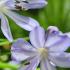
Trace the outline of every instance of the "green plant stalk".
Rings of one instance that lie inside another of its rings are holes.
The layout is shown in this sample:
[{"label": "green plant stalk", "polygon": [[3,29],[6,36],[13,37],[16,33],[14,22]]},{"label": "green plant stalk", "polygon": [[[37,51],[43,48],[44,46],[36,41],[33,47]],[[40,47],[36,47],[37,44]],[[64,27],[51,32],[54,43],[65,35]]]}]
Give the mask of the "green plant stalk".
[{"label": "green plant stalk", "polygon": [[37,70],[40,70],[40,68],[37,68]]},{"label": "green plant stalk", "polygon": [[18,67],[18,65],[14,66],[16,65],[10,65],[12,64],[0,62],[0,68],[10,68],[16,70]]}]

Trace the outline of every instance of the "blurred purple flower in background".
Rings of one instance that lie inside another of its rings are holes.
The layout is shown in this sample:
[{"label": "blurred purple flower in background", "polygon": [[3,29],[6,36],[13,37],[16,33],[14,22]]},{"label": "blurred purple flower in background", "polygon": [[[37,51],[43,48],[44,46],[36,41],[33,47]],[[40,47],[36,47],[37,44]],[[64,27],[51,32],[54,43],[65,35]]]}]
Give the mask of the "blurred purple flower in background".
[{"label": "blurred purple flower in background", "polygon": [[15,3],[16,5],[15,0],[0,0],[0,13],[1,25],[1,29],[5,37],[11,42],[13,41],[13,39],[10,29],[8,20],[6,16],[10,17],[13,21],[14,20],[15,23],[21,27],[26,30],[31,31],[34,27],[39,26],[39,23],[33,19],[32,18],[19,15],[16,13],[12,11],[15,10],[16,10]]},{"label": "blurred purple flower in background", "polygon": [[57,66],[61,67],[68,68],[70,67],[70,53],[66,52],[65,51],[69,48],[70,44],[70,37],[66,34],[64,34],[60,31],[59,31],[57,27],[51,26],[49,27],[48,28],[46,32],[42,27],[37,27],[30,32],[29,36],[31,44],[25,41],[21,38],[16,41],[18,42],[16,42],[12,45],[11,50],[12,59],[14,59],[19,62],[21,62],[25,60],[28,60],[26,61],[30,63],[29,64],[25,66],[21,65],[21,67],[17,70],[36,70],[36,69],[38,66],[40,62],[40,70],[56,70],[55,66],[56,67]]},{"label": "blurred purple flower in background", "polygon": [[37,9],[42,8],[47,5],[47,1],[45,0],[15,0],[19,2],[17,2],[17,6],[23,7],[21,8],[27,10],[30,9]]}]

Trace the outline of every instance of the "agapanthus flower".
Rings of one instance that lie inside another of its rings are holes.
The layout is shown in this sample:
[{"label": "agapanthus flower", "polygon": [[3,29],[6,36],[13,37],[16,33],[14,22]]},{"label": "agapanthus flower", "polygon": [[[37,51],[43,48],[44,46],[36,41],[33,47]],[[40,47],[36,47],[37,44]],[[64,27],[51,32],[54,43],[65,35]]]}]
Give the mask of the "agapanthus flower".
[{"label": "agapanthus flower", "polygon": [[[6,16],[10,17],[11,19],[15,21],[16,24],[25,29],[29,31],[33,29],[34,27],[39,25],[38,22],[37,22],[33,19],[29,17],[21,16],[14,12],[12,11],[15,10],[16,10],[15,5],[15,0],[0,0],[0,13],[1,25],[1,29],[6,38],[11,42],[13,41],[12,35],[10,29],[9,25],[8,22],[9,24],[7,17]],[[37,24],[34,24],[35,23]]]},{"label": "agapanthus flower", "polygon": [[12,59],[17,60],[15,61],[21,62],[25,60],[29,63],[25,66],[23,65],[22,64],[18,70],[37,70],[35,69],[39,66],[38,65],[40,66],[40,70],[56,70],[56,66],[69,68],[70,66],[70,53],[66,52],[65,51],[69,48],[70,44],[70,37],[66,34],[64,34],[60,31],[59,30],[57,27],[51,26],[49,27],[48,28],[46,32],[42,27],[37,27],[30,32],[29,37],[30,38],[30,42],[28,42],[24,40],[21,38],[19,39],[12,45],[11,50]]},{"label": "agapanthus flower", "polygon": [[16,3],[18,4],[15,4],[23,9],[27,10],[30,9],[37,9],[42,8],[47,5],[47,1],[45,0],[16,0],[17,2]]}]

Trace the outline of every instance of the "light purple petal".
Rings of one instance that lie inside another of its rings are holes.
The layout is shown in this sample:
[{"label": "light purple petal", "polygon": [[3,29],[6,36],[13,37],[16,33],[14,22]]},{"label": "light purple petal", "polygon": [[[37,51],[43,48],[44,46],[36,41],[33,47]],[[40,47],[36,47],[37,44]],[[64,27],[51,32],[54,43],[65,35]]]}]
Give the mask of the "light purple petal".
[{"label": "light purple petal", "polygon": [[2,13],[1,16],[2,14],[1,19],[1,29],[5,37],[11,42],[13,41],[12,35],[10,30],[9,23],[6,17],[6,15],[5,17]]},{"label": "light purple petal", "polygon": [[30,64],[25,66],[26,67],[20,67],[19,70],[36,70],[37,66],[38,66],[40,61],[38,56],[34,57],[32,60],[31,58]]},{"label": "light purple petal", "polygon": [[48,57],[51,56],[58,56],[63,52],[50,52],[49,50]]},{"label": "light purple petal", "polygon": [[45,0],[33,0],[35,1],[31,0],[26,0],[27,2],[32,3],[45,3],[47,1]]},{"label": "light purple petal", "polygon": [[43,28],[41,27],[37,27],[31,31],[29,37],[30,35],[30,40],[33,45],[37,48],[44,47],[45,39],[45,32]]},{"label": "light purple petal", "polygon": [[42,59],[40,65],[41,70],[56,70],[55,66],[54,66],[46,59]]},{"label": "light purple petal", "polygon": [[47,35],[47,39],[45,45],[45,47],[49,47],[58,42],[62,40],[63,39],[60,35],[59,31],[51,30],[49,30],[46,35]]},{"label": "light purple petal", "polygon": [[36,9],[43,8],[46,4],[47,6],[47,2],[44,0],[31,0],[27,1],[27,3],[23,2],[22,2],[16,5],[22,6],[22,8],[27,10],[30,9]]},{"label": "light purple petal", "polygon": [[[58,42],[57,42],[48,49],[51,51],[59,52],[66,51],[70,45],[70,38],[66,36],[63,37],[62,35],[62,40]],[[55,39],[54,38],[54,40],[55,40]]]},{"label": "light purple petal", "polygon": [[17,14],[16,13],[11,11],[6,11],[8,12],[3,12],[13,20],[15,21],[17,25],[18,25],[24,29],[30,31],[36,27],[39,26],[39,23],[35,20],[29,17],[22,16]]},{"label": "light purple petal", "polygon": [[49,59],[57,66],[66,68],[70,68],[70,53],[63,53],[58,56],[54,56],[56,55],[50,57]]},{"label": "light purple petal", "polygon": [[28,58],[28,57],[32,57],[36,55],[35,49],[27,42],[26,42],[22,39],[18,39],[17,42],[14,43],[11,48],[12,58],[18,61],[22,61]]},{"label": "light purple petal", "polygon": [[13,56],[11,58],[15,60],[20,61],[26,60],[29,56],[25,55],[23,52],[19,52],[15,51],[14,53],[13,51],[11,56]]},{"label": "light purple petal", "polygon": [[15,6],[15,0],[6,0],[8,1],[4,4],[8,7],[7,8],[12,10],[16,9]]},{"label": "light purple petal", "polygon": [[19,65],[20,63],[20,62],[13,60],[9,62],[9,64],[14,65]]},{"label": "light purple petal", "polygon": [[70,36],[70,32],[68,32],[63,34],[67,35],[69,38]]}]

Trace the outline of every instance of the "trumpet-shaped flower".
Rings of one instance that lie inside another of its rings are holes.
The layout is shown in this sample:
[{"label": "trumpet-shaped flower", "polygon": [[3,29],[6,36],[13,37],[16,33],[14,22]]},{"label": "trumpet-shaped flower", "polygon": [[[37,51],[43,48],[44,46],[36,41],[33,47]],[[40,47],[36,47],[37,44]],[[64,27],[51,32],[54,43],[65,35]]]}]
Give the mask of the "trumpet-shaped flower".
[{"label": "trumpet-shaped flower", "polygon": [[47,6],[47,1],[43,0],[16,0],[18,1],[17,6],[21,7],[21,8],[26,10],[31,9],[36,9],[43,8],[46,4]]},{"label": "trumpet-shaped flower", "polygon": [[40,70],[56,70],[55,66],[56,68],[56,66],[69,68],[70,66],[70,53],[65,52],[68,48],[70,45],[70,37],[68,35],[64,34],[57,29],[59,28],[52,26],[50,26],[47,30],[46,32],[42,27],[37,27],[31,31],[29,36],[30,40],[31,43],[29,43],[23,40],[22,38],[17,40],[18,41],[14,43],[11,48],[12,58],[16,60],[17,61],[21,61],[19,62],[26,60],[28,60],[26,61],[30,63],[29,64],[25,66],[21,66],[18,70],[36,70],[36,69],[40,63]]},{"label": "trumpet-shaped flower", "polygon": [[[11,42],[12,41],[13,41],[12,35],[10,29],[8,20],[6,16],[10,17],[11,19],[15,21],[16,24],[25,29],[29,31],[31,31],[34,27],[39,25],[38,22],[37,22],[33,19],[32,18],[19,15],[11,10],[15,10],[16,9],[15,6],[15,0],[0,0],[0,13],[1,25],[1,29],[6,38]],[[34,24],[35,23],[37,24]]]}]

